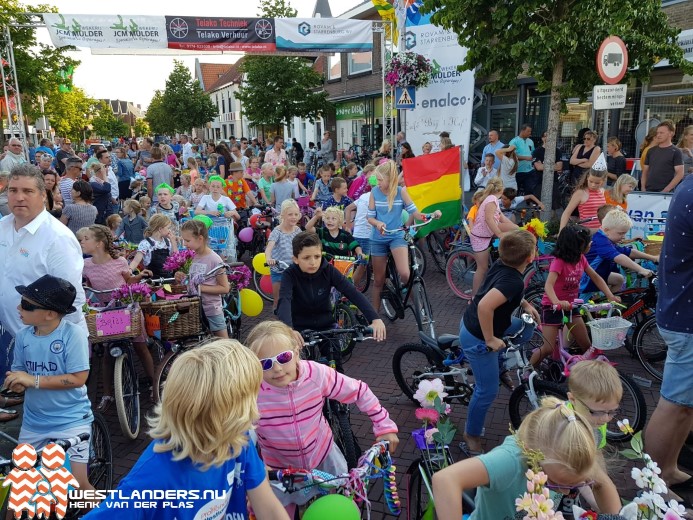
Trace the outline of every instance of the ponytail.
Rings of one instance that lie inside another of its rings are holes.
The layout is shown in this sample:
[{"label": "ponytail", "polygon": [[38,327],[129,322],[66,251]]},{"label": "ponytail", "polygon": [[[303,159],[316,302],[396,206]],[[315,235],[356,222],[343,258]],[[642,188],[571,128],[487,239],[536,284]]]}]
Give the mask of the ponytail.
[{"label": "ponytail", "polygon": [[503,183],[501,177],[494,177],[488,180],[487,185],[484,190],[480,192],[479,199],[482,202],[490,195],[503,191]]}]

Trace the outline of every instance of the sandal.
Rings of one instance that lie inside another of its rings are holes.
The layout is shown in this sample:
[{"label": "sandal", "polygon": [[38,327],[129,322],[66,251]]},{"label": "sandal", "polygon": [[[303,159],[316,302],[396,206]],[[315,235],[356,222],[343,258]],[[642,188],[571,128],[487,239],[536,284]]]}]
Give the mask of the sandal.
[{"label": "sandal", "polygon": [[100,400],[96,410],[101,413],[105,412],[109,407],[110,409],[111,404],[114,403],[114,397],[109,395],[104,395]]},{"label": "sandal", "polygon": [[17,411],[15,410],[0,408],[0,422],[7,422],[15,419],[19,416]]}]

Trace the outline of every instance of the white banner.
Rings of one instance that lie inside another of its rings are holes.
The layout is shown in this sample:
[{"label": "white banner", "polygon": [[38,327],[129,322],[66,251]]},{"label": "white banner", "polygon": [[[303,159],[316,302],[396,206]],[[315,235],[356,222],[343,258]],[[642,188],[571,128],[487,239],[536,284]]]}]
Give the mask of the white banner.
[{"label": "white banner", "polygon": [[373,50],[373,37],[372,22],[367,20],[357,20],[334,18],[275,18],[276,43],[277,50],[311,51],[320,52],[369,52]]},{"label": "white banner", "polygon": [[166,20],[164,16],[97,15],[65,14],[47,14],[42,15],[49,32],[53,45],[57,47],[70,46],[96,48],[134,48],[167,49],[167,39]]},{"label": "white banner", "polygon": [[646,238],[647,235],[656,233],[665,230],[664,221],[654,220],[657,219],[666,219],[671,199],[674,194],[668,193],[635,192],[628,195],[627,201],[628,205],[628,213],[634,224],[631,230],[631,237]]},{"label": "white banner", "polygon": [[424,142],[430,142],[437,151],[440,131],[448,131],[453,144],[463,146],[466,160],[469,148],[474,91],[474,71],[459,72],[456,67],[465,61],[467,50],[459,45],[456,34],[430,24],[430,15],[416,17],[416,24],[408,17],[404,40],[407,51],[415,52],[428,58],[433,66],[433,77],[428,86],[416,90],[416,105],[414,109],[403,112],[406,125],[406,139],[410,143],[415,154],[420,155]]}]

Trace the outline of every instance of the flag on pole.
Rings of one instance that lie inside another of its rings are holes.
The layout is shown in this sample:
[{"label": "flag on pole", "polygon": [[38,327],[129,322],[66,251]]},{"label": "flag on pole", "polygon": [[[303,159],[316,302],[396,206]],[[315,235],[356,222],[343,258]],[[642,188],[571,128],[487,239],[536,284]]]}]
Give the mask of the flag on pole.
[{"label": "flag on pole", "polygon": [[461,201],[462,193],[460,181],[460,146],[443,151],[402,160],[404,180],[408,193],[421,213],[431,213],[437,210],[442,211],[442,218],[433,222],[421,229],[426,233],[458,224],[461,218]]},{"label": "flag on pole", "polygon": [[72,79],[74,71],[73,66],[64,67],[59,70],[57,74],[61,81],[59,85],[59,92],[64,93],[72,91]]},{"label": "flag on pole", "polygon": [[372,0],[373,5],[375,6],[383,21],[387,21],[391,22],[391,25],[386,25],[386,36],[394,42],[398,44],[397,19],[394,6],[387,0]]}]

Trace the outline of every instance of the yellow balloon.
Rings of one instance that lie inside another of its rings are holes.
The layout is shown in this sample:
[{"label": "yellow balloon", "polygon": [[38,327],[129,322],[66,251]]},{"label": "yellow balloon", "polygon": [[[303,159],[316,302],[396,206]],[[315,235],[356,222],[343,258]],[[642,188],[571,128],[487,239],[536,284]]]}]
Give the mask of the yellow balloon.
[{"label": "yellow balloon", "polygon": [[262,275],[270,275],[270,268],[265,265],[267,261],[265,253],[258,253],[253,257],[252,263],[254,270]]},{"label": "yellow balloon", "polygon": [[264,304],[260,295],[256,292],[246,288],[241,290],[239,294],[240,298],[241,308],[242,313],[249,317],[253,317],[258,315],[262,312]]}]

